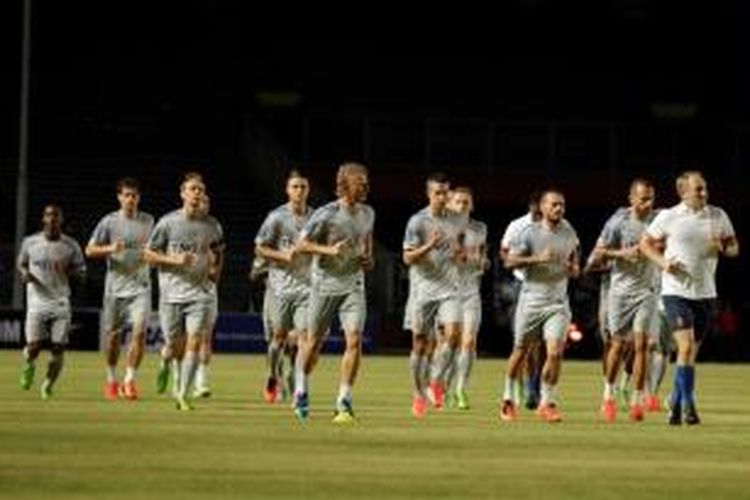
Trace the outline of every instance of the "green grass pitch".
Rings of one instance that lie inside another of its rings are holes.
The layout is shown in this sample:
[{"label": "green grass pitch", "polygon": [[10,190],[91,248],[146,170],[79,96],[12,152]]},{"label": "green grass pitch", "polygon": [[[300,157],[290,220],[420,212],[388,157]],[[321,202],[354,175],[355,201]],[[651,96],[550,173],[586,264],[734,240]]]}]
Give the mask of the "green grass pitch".
[{"label": "green grass pitch", "polygon": [[52,401],[40,401],[38,387],[49,355],[42,353],[33,390],[24,393],[18,386],[20,352],[0,351],[0,498],[184,499],[197,498],[558,498],[595,499],[708,498],[737,499],[750,497],[750,374],[747,365],[702,364],[697,371],[699,406],[704,424],[691,428],[666,426],[664,413],[649,414],[642,424],[632,424],[621,411],[616,424],[603,424],[598,415],[601,381],[598,363],[569,361],[564,365],[561,386],[563,423],[547,425],[524,410],[519,421],[509,424],[498,421],[495,402],[505,360],[479,359],[471,384],[472,410],[433,412],[419,422],[410,416],[410,382],[406,357],[366,357],[354,392],[357,424],[341,428],[330,423],[338,370],[338,357],[324,357],[312,378],[311,419],[306,425],[297,424],[287,403],[270,406],[261,401],[264,363],[262,356],[215,355],[212,366],[213,398],[197,401],[195,412],[177,412],[170,397],[154,394],[156,356],[147,357],[139,375],[142,398],[139,402],[107,401],[102,397],[103,363],[100,353],[68,352],[65,369]]}]

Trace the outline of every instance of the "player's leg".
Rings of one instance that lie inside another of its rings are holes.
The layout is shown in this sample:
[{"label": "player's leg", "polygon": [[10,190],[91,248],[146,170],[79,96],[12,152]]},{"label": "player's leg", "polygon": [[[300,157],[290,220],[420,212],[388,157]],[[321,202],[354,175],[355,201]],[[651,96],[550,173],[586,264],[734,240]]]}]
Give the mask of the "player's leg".
[{"label": "player's leg", "polygon": [[211,396],[210,372],[210,366],[213,350],[214,329],[218,316],[218,298],[214,295],[211,299],[206,327],[202,335],[202,339],[199,351],[199,362],[195,378],[194,396],[206,398]]},{"label": "player's leg", "polygon": [[124,319],[126,303],[126,299],[118,299],[115,297],[105,296],[103,301],[102,316],[102,326],[105,336],[105,348],[106,380],[103,388],[104,396],[110,400],[116,400],[119,395],[119,386],[116,371],[120,353],[121,341],[121,331],[124,326]]},{"label": "player's leg", "polygon": [[177,407],[181,410],[189,410],[193,408],[189,398],[199,363],[199,355],[204,335],[208,328],[212,313],[211,300],[197,300],[188,304],[185,310],[185,323],[186,341],[184,345],[184,354],[182,359],[181,374],[177,399]]},{"label": "player's leg", "polygon": [[443,406],[445,390],[445,377],[448,370],[455,360],[460,345],[462,313],[461,303],[456,297],[438,301],[437,317],[444,330],[444,342],[442,348],[438,350],[433,360],[431,378],[429,386],[435,408],[439,408]]},{"label": "player's leg", "polygon": [[44,333],[44,317],[41,313],[27,312],[24,326],[26,344],[22,351],[22,363],[21,374],[19,379],[20,385],[23,390],[27,390],[32,386],[36,367],[36,360],[40,352]]},{"label": "player's leg", "polygon": [[138,397],[138,391],[136,383],[136,375],[145,353],[146,345],[146,335],[147,325],[151,315],[151,300],[150,293],[145,293],[134,298],[129,308],[129,314],[132,326],[130,342],[127,351],[125,375],[123,380],[122,395],[129,400],[136,400]]},{"label": "player's leg", "polygon": [[157,393],[161,394],[165,392],[169,383],[170,373],[180,358],[184,336],[183,308],[181,304],[161,303],[159,306],[159,317],[163,336],[164,343],[160,351],[160,356],[159,365],[157,373],[156,388]]},{"label": "player's leg", "polygon": [[671,425],[678,425],[682,423],[682,410],[689,406],[694,406],[692,389],[694,381],[694,368],[691,363],[694,358],[695,344],[694,324],[695,324],[694,312],[689,301],[680,297],[664,296],[663,299],[668,320],[673,330],[673,336],[677,350],[676,363],[673,386],[670,402],[670,409],[668,421]]},{"label": "player's leg", "polygon": [[362,354],[362,337],[366,321],[366,300],[364,290],[349,293],[339,307],[339,316],[341,325],[344,332],[346,345],[342,359],[338,394],[335,405],[336,415],[333,422],[342,423],[348,423],[353,417],[352,388],[360,367]]},{"label": "player's leg", "polygon": [[268,291],[264,305],[270,321],[271,333],[268,343],[267,352],[267,373],[266,382],[263,391],[264,398],[267,402],[272,403],[276,402],[279,392],[279,382],[278,380],[283,351],[291,321],[287,317],[292,314],[292,302],[290,298],[284,297],[279,297]]},{"label": "player's leg", "polygon": [[571,319],[569,310],[555,312],[545,320],[542,326],[546,349],[545,363],[542,369],[542,378],[540,403],[537,412],[547,422],[558,422],[562,420],[558,406],[557,389],[560,378],[567,329]]},{"label": "player's leg", "polygon": [[295,368],[295,387],[293,404],[295,416],[300,420],[305,420],[309,413],[309,378],[318,361],[323,344],[334,314],[343,299],[339,296],[325,296],[312,291],[309,298],[307,325],[309,330],[302,336]]},{"label": "player's leg", "polygon": [[53,318],[50,325],[51,347],[50,352],[51,356],[48,364],[46,376],[41,386],[41,395],[42,399],[48,399],[52,394],[52,390],[62,371],[64,360],[64,351],[67,344],[71,321],[71,314],[69,310],[60,313]]},{"label": "player's leg", "polygon": [[463,302],[462,307],[463,319],[461,325],[461,341],[460,350],[456,365],[456,385],[457,405],[459,409],[469,409],[468,386],[474,362],[476,358],[476,343],[481,321],[481,297],[475,296],[470,299]]}]

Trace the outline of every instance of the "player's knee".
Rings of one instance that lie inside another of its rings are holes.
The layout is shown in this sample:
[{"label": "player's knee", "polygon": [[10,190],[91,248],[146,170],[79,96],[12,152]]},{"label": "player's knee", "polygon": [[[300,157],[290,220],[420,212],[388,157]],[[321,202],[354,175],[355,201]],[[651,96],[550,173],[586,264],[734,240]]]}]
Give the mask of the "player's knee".
[{"label": "player's knee", "polygon": [[65,347],[63,344],[57,343],[53,343],[51,346],[50,351],[53,358],[57,358],[60,359],[64,356]]}]

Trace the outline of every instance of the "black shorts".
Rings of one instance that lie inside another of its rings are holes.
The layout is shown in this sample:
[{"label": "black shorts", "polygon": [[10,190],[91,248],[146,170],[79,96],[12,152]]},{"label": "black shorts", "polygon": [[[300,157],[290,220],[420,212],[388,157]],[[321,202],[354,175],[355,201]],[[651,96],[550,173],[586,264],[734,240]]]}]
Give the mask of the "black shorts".
[{"label": "black shorts", "polygon": [[671,296],[667,295],[662,297],[666,315],[669,326],[672,331],[692,328],[694,333],[694,337],[696,341],[702,341],[712,333],[716,313],[716,299],[700,299],[696,300],[683,298],[678,296]]}]

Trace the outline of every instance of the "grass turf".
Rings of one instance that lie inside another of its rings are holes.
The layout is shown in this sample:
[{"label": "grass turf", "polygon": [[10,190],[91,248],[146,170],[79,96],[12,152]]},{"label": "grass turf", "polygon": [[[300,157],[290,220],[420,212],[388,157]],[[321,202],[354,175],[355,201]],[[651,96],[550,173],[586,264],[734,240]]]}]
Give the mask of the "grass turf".
[{"label": "grass turf", "polygon": [[747,498],[750,490],[750,372],[747,365],[698,365],[697,377],[702,426],[668,428],[664,413],[648,414],[645,422],[633,425],[621,411],[615,424],[603,424],[598,414],[601,385],[599,365],[592,362],[565,362],[561,386],[563,423],[546,425],[524,410],[519,421],[508,425],[497,418],[495,402],[504,361],[481,358],[475,366],[470,393],[473,407],[468,411],[448,409],[417,422],[410,414],[410,380],[405,357],[366,357],[354,392],[357,424],[342,428],[331,424],[339,358],[325,356],[312,377],[311,418],[304,426],[296,422],[287,403],[270,406],[262,402],[264,359],[258,356],[216,355],[212,364],[213,398],[196,401],[195,412],[177,412],[171,398],[154,394],[156,356],[146,357],[139,378],[142,399],[137,402],[107,401],[102,397],[103,365],[101,354],[70,352],[52,401],[40,401],[38,388],[48,357],[42,353],[33,390],[25,392],[19,388],[20,352],[0,351],[0,498],[252,498],[639,498]]}]

